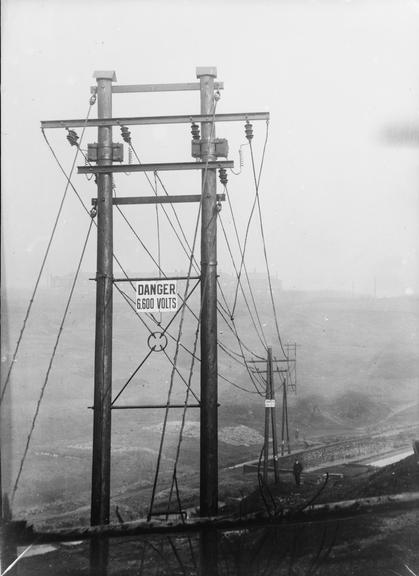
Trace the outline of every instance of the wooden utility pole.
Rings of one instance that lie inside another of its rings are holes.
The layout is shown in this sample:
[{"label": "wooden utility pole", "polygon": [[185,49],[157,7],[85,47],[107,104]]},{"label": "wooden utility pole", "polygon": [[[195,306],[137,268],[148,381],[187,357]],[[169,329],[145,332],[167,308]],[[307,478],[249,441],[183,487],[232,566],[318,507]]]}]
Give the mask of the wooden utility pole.
[{"label": "wooden utility pole", "polygon": [[[145,204],[169,202],[201,202],[201,392],[200,407],[201,417],[200,506],[202,516],[212,516],[218,513],[218,402],[217,379],[217,203],[226,199],[224,194],[216,194],[217,168],[224,171],[235,166],[231,160],[217,160],[228,156],[227,140],[215,138],[215,122],[269,120],[269,112],[255,112],[215,114],[215,92],[223,88],[223,82],[216,82],[216,67],[199,67],[196,71],[199,82],[168,84],[111,85],[116,80],[114,71],[95,72],[97,86],[91,88],[92,93],[96,93],[98,102],[98,118],[41,121],[42,129],[55,129],[98,126],[98,144],[88,147],[88,160],[98,165],[78,166],[78,174],[96,174],[99,196],[91,201],[97,208],[98,242],[97,271],[94,417],[91,515],[91,525],[109,524],[111,423],[111,409],[141,409],[154,406],[137,405],[115,406],[111,403],[112,367],[112,282],[145,280],[140,278],[113,278],[112,259],[112,204]],[[123,161],[122,144],[112,144],[112,125],[118,126],[129,133],[128,126],[189,123],[195,128],[197,122],[201,123],[201,138],[193,136],[192,156],[200,161],[148,164],[112,164]],[[200,170],[202,174],[202,195],[149,196],[112,198],[112,173],[117,172],[153,172],[157,171]],[[112,118],[112,94],[185,91],[200,90],[201,113],[184,115]],[[105,557],[99,552],[95,556]],[[160,405],[153,407],[168,408]]]},{"label": "wooden utility pole", "polygon": [[269,449],[269,438],[270,416],[269,411],[272,404],[272,400],[270,394],[271,393],[269,381],[269,355],[268,360],[265,397],[265,419],[264,442],[264,449],[263,472],[263,477],[265,484],[268,480],[268,471]]},{"label": "wooden utility pole", "polygon": [[266,388],[265,401],[265,426],[264,449],[264,461],[263,478],[266,483],[268,479],[269,443],[270,425],[272,429],[273,463],[274,467],[275,482],[279,482],[278,456],[277,433],[276,416],[275,395],[273,379],[272,347],[268,347],[267,352]]},{"label": "wooden utility pole", "polygon": [[[112,192],[112,172],[97,173],[97,264],[96,287],[96,321],[95,344],[94,401],[93,449],[91,508],[91,525],[109,524],[110,516],[110,474],[111,452],[111,403],[112,381],[112,322],[113,300],[113,225]],[[93,73],[97,83],[98,119],[112,118],[112,82],[116,80],[114,71],[101,71]],[[98,131],[98,166],[111,165],[113,157],[112,140],[112,126],[99,126]]]},{"label": "wooden utility pole", "polygon": [[[218,378],[217,351],[217,200],[216,196],[217,174],[215,169],[207,168],[202,171],[201,258],[201,408],[200,433],[200,516],[215,516],[218,512]],[[216,78],[216,67],[197,67],[196,74],[200,81],[201,114],[214,115],[214,78]],[[216,160],[215,149],[215,127],[213,122],[201,122],[201,161],[207,162]]]},{"label": "wooden utility pole", "polygon": [[268,370],[269,382],[271,393],[271,397],[274,402],[274,406],[270,410],[271,417],[272,437],[273,458],[274,470],[275,483],[279,482],[278,455],[277,428],[277,420],[276,418],[277,414],[275,402],[275,393],[273,375],[272,348],[268,346]]},{"label": "wooden utility pole", "polygon": [[282,416],[281,439],[281,455],[284,455],[285,451],[285,444],[287,447],[287,451],[289,455],[291,452],[289,434],[288,412],[287,395],[287,379],[284,377],[282,385],[283,392],[282,403]]}]

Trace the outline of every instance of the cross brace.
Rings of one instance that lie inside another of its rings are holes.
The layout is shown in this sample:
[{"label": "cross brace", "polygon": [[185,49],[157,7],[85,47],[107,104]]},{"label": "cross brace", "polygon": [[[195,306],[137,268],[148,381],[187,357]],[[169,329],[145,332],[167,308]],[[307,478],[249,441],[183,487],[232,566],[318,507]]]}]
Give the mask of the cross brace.
[{"label": "cross brace", "polygon": [[181,115],[165,116],[143,117],[126,117],[114,118],[92,119],[59,120],[41,121],[41,128],[63,128],[86,127],[126,126],[139,125],[172,124],[181,123],[204,122],[216,122],[269,120],[270,116],[268,112],[253,112],[251,113],[231,113],[221,114]]},{"label": "cross brace", "polygon": [[[116,205],[151,204],[155,204],[196,202],[200,202],[202,197],[200,194],[196,195],[190,194],[186,195],[152,196],[130,197],[121,197],[113,198],[113,204]],[[225,201],[225,194],[217,194],[217,202]],[[92,204],[98,203],[96,198],[92,200]]]},{"label": "cross brace", "polygon": [[211,161],[209,162],[189,162],[167,163],[135,164],[108,165],[94,166],[78,166],[78,174],[101,173],[109,173],[122,172],[126,173],[133,172],[147,172],[179,170],[198,170],[226,168],[234,168],[234,161]]},{"label": "cross brace", "polygon": [[[170,277],[164,276],[166,277],[148,277],[118,278],[114,278],[113,281],[114,283],[119,282],[124,282],[145,281],[159,281],[182,280],[201,280],[201,276],[182,276]],[[95,279],[89,279],[92,280],[97,280]]]},{"label": "cross brace", "polygon": [[[155,84],[125,85],[112,85],[112,93],[132,93],[157,92],[180,91],[200,90],[200,83],[196,82],[192,83],[177,83]],[[214,82],[214,89],[219,90],[224,88],[224,82]],[[97,93],[97,86],[91,86],[90,91],[92,93]]]},{"label": "cross brace", "polygon": [[[112,405],[111,408],[112,410],[118,409],[122,410],[127,409],[154,409],[177,408],[185,408],[184,404],[173,404],[169,405],[165,404],[159,405],[120,405],[116,406]],[[186,407],[189,408],[200,408],[200,404],[188,404]]]}]

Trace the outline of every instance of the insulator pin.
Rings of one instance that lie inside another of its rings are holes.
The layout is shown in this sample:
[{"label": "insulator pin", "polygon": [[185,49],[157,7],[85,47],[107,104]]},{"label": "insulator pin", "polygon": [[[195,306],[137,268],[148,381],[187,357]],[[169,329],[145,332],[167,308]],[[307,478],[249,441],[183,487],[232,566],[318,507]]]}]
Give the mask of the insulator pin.
[{"label": "insulator pin", "polygon": [[221,184],[226,185],[228,181],[227,170],[224,168],[220,168],[219,171],[219,177]]},{"label": "insulator pin", "polygon": [[68,133],[67,135],[67,139],[71,146],[78,146],[78,142],[77,141],[79,138],[77,134],[74,130],[67,129]]},{"label": "insulator pin", "polygon": [[200,130],[199,125],[194,122],[193,122],[191,126],[191,131],[193,140],[199,140],[200,138]]},{"label": "insulator pin", "polygon": [[246,138],[250,141],[253,137],[253,129],[252,124],[251,124],[248,122],[246,122],[245,126],[245,130]]},{"label": "insulator pin", "polygon": [[121,126],[121,135],[123,139],[127,144],[131,144],[131,133],[128,127],[126,126]]}]

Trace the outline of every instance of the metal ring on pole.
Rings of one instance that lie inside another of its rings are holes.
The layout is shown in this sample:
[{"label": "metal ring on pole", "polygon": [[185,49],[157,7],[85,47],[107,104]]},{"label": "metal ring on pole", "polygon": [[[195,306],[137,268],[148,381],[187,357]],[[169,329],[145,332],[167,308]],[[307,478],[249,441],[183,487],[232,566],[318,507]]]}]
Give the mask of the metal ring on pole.
[{"label": "metal ring on pole", "polygon": [[165,332],[152,332],[149,336],[147,340],[147,344],[151,350],[155,352],[159,352],[164,351],[167,346],[168,341]]}]

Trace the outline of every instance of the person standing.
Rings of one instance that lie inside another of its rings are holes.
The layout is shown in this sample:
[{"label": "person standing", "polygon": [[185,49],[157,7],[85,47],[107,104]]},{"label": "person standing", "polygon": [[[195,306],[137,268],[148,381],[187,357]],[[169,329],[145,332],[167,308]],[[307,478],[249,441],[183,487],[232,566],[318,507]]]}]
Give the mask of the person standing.
[{"label": "person standing", "polygon": [[301,474],[303,470],[303,467],[300,461],[296,457],[293,467],[293,471],[296,485],[300,487],[301,481]]}]

